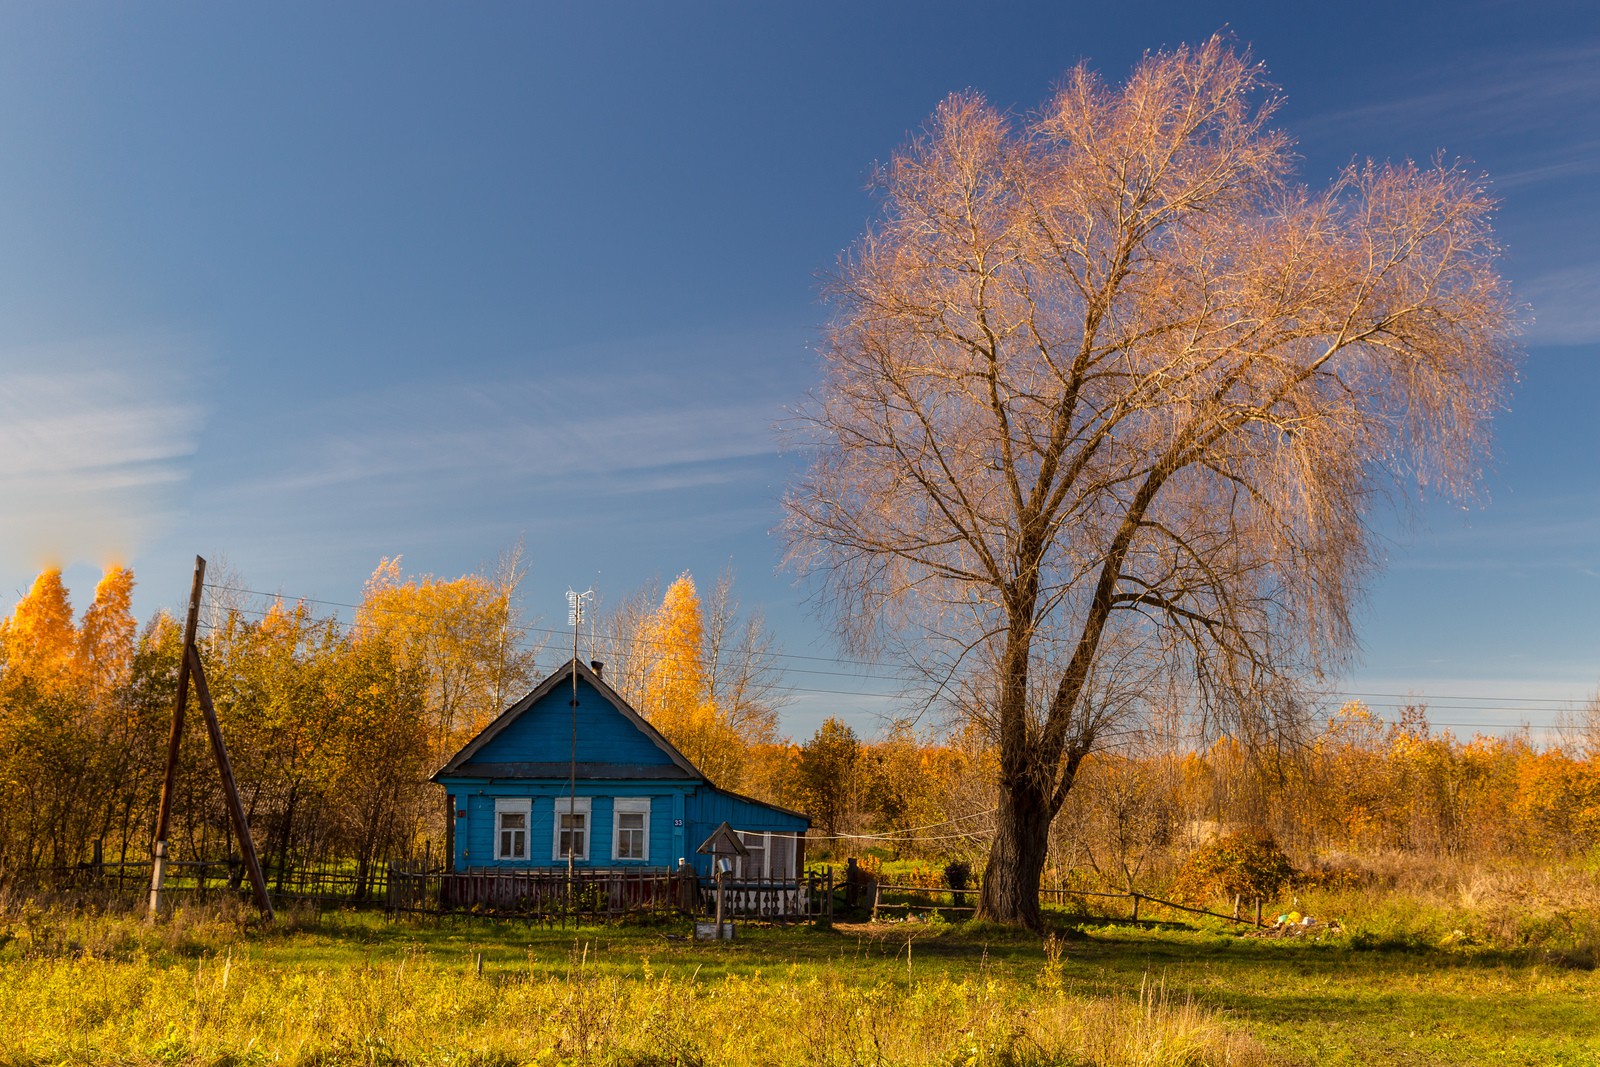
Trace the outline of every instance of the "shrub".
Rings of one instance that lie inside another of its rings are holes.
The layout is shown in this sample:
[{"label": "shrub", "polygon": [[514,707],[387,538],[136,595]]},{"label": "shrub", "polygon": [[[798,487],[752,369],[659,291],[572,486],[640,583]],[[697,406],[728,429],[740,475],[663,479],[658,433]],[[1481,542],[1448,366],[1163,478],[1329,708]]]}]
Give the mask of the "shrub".
[{"label": "shrub", "polygon": [[1181,902],[1200,904],[1217,899],[1231,899],[1236,895],[1246,900],[1271,899],[1297,874],[1294,867],[1269,833],[1254,829],[1232,833],[1201,846],[1188,856],[1172,884],[1171,893]]},{"label": "shrub", "polygon": [[943,875],[945,883],[950,889],[958,891],[967,889],[971,878],[971,867],[969,863],[958,860],[950,863],[944,868]]}]

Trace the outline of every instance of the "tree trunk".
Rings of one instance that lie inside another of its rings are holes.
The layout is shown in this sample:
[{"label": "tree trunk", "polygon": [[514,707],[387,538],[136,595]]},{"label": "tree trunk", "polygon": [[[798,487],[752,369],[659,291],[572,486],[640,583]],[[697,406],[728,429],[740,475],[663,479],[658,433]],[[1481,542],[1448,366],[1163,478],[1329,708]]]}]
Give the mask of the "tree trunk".
[{"label": "tree trunk", "polygon": [[1048,835],[1052,814],[1048,795],[1026,781],[1001,783],[997,828],[983,877],[977,917],[1008,925],[1021,925],[1035,931],[1042,931],[1043,923],[1039,901],[1039,889],[1048,849]]},{"label": "tree trunk", "polygon": [[298,782],[294,782],[290,789],[285,812],[281,822],[280,838],[277,851],[276,892],[281,894],[284,890],[284,881],[288,863],[288,853],[292,834],[293,822],[298,796]]}]

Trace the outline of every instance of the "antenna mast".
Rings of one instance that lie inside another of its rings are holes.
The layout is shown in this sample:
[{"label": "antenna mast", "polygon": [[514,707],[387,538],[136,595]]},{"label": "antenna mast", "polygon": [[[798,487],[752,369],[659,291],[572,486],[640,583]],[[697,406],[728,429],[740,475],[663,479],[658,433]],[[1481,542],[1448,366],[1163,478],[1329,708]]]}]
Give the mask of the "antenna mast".
[{"label": "antenna mast", "polygon": [[[593,596],[593,589],[578,594],[569,588],[567,592],[568,610],[568,622],[573,630],[573,646],[572,689],[570,702],[571,716],[571,751],[569,767],[569,806],[567,814],[566,856],[567,864],[567,891],[570,902],[574,872],[576,825],[575,801],[576,795],[577,708],[578,704],[578,645],[579,631],[584,618],[584,603]],[[584,830],[586,843],[589,827],[586,820]],[[558,814],[558,841],[560,835]]]}]

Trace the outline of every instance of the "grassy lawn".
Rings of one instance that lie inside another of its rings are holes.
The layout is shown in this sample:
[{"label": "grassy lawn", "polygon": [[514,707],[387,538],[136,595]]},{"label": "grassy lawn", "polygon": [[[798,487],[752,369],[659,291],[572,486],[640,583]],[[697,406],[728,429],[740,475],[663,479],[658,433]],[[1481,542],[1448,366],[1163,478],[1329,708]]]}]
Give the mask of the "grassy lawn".
[{"label": "grassy lawn", "polygon": [[1401,1063],[1436,1064],[1600,1064],[1600,978],[1593,972],[1539,961],[1526,954],[1468,948],[1359,949],[1347,938],[1321,942],[1259,940],[1194,929],[1105,927],[1070,945],[1068,974],[1092,988],[1123,992],[1152,977],[1197,999],[1289,1062],[1340,1064]]},{"label": "grassy lawn", "polygon": [[1183,924],[1091,924],[1064,928],[1050,943],[990,927],[913,923],[787,929],[742,927],[733,945],[702,945],[680,938],[686,927],[549,929],[477,920],[392,923],[361,913],[302,918],[274,931],[247,929],[215,917],[191,916],[152,930],[130,919],[70,917],[36,912],[0,922],[0,1064],[115,1063],[680,1064],[1134,1064],[1417,1063],[1600,1064],[1600,975],[1533,955],[1470,946],[1369,948],[1359,935],[1314,942],[1246,938],[1225,929]]}]

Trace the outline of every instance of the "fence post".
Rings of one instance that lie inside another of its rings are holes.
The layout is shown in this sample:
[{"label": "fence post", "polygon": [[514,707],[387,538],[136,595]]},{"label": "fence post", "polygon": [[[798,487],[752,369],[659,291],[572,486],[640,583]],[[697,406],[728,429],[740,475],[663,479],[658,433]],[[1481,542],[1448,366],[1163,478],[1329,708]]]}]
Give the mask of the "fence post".
[{"label": "fence post", "polygon": [[1136,923],[1139,919],[1140,894],[1136,892],[1130,894],[1132,899],[1132,921]]},{"label": "fence post", "polygon": [[1258,896],[1255,901],[1255,923],[1258,928],[1262,923],[1262,901]]}]

